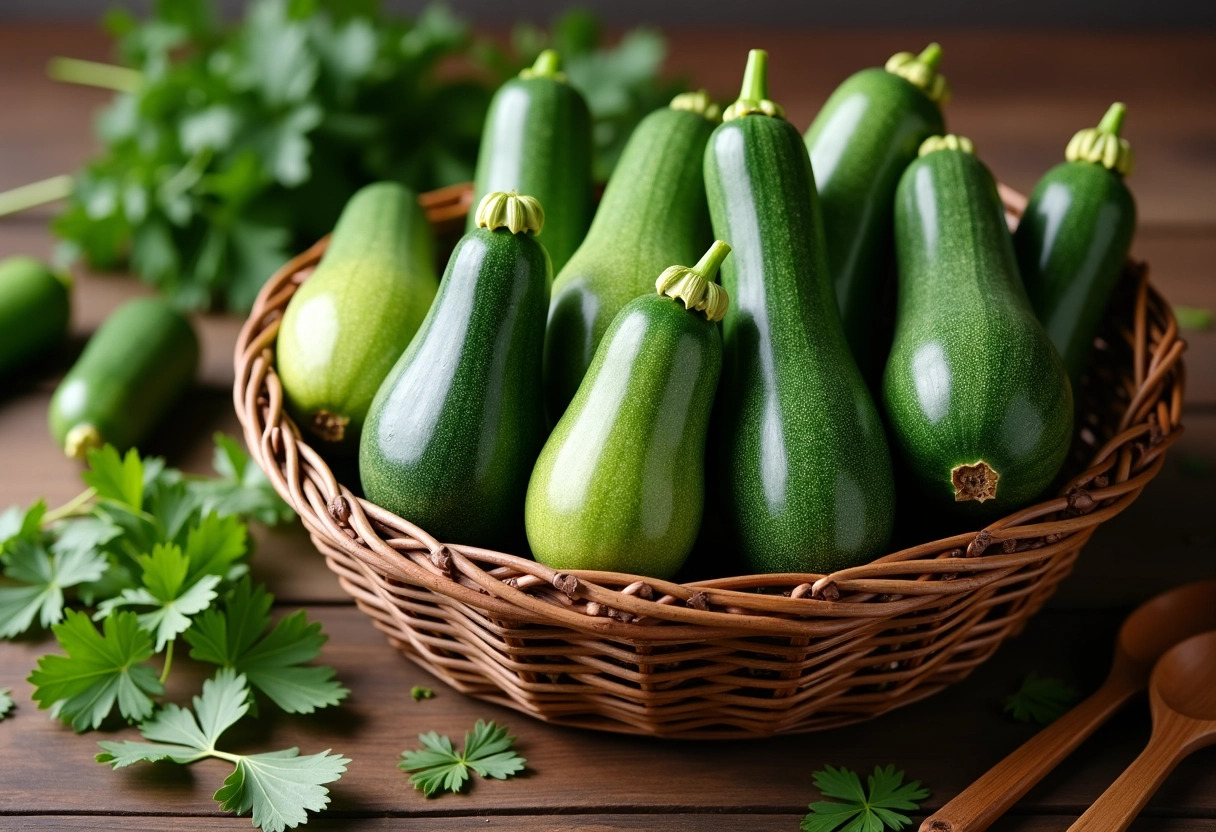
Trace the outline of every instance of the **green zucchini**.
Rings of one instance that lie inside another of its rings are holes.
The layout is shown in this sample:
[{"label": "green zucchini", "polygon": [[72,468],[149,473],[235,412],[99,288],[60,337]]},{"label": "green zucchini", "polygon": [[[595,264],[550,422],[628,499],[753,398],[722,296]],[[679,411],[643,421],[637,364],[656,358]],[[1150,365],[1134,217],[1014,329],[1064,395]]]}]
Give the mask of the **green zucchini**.
[{"label": "green zucchini", "polygon": [[826,572],[862,563],[881,553],[891,532],[894,508],[894,488],[891,461],[878,412],[848,349],[827,266],[822,222],[807,150],[798,131],[783,118],[781,109],[766,97],[765,52],[750,52],[740,100],[729,107],[707,146],[705,161],[707,193],[715,236],[730,242],[735,254],[722,267],[722,282],[733,301],[723,321],[724,364],[716,408],[722,511],[737,546],[753,570],[764,572]]},{"label": "green zucchini", "polygon": [[905,52],[894,55],[883,68],[869,68],[850,76],[834,91],[805,134],[821,208],[827,243],[828,269],[833,278],[837,300],[851,351],[865,369],[878,357],[875,300],[891,261],[892,209],[895,190],[904,169],[914,160],[923,139],[945,132],[941,109],[951,94],[944,78],[937,71],[942,49],[933,42],[918,56]]},{"label": "green zucchini", "polygon": [[530,197],[493,192],[482,200],[476,214],[481,227],[463,236],[452,253],[437,296],[416,337],[385,378],[372,403],[359,446],[359,472],[367,498],[442,539],[487,546],[508,546],[522,542],[524,500],[529,475],[546,436],[541,379],[545,321],[551,279],[547,254],[537,238],[545,218],[538,202]]},{"label": "green zucchini", "polygon": [[546,341],[545,382],[550,417],[555,422],[573,397],[608,326],[626,303],[653,290],[652,277],[672,262],[692,262],[711,240],[702,169],[703,150],[720,112],[704,91],[679,95],[669,106],[649,114],[633,132],[609,181],[586,238],[554,280]]},{"label": "green zucchini", "polygon": [[1063,359],[1075,390],[1079,384],[1112,291],[1122,273],[1136,225],[1136,204],[1124,181],[1132,166],[1131,147],[1119,134],[1126,109],[1122,103],[1113,103],[1097,128],[1078,132],[1066,148],[1066,161],[1050,170],[1036,185],[1013,239],[1021,275],[1034,310]]},{"label": "green zucchini", "polygon": [[542,450],[529,483],[526,506],[526,533],[536,560],[553,568],[619,571],[665,579],[679,571],[697,538],[704,504],[704,463],[706,438],[721,361],[721,339],[716,324],[729,304],[725,293],[712,280],[731,247],[717,240],[694,268],[670,267],[659,276],[653,293],[630,300],[613,320],[578,391]]},{"label": "green zucchini", "polygon": [[[487,193],[512,191],[533,196],[544,206],[546,214],[544,245],[551,259],[553,274],[559,272],[577,249],[588,230],[592,213],[592,146],[591,117],[583,96],[566,82],[557,53],[546,49],[537,59],[533,67],[523,70],[518,77],[505,82],[492,99],[483,130],[474,183],[473,205],[478,205]],[[470,212],[466,231],[476,229],[476,212]]]},{"label": "green zucchini", "polygon": [[1072,431],[1073,404],[1070,385],[1062,361],[1034,315],[1020,281],[1011,240],[991,173],[973,153],[969,140],[950,136],[929,138],[900,181],[894,208],[899,290],[895,338],[883,379],[886,414],[893,440],[929,503],[969,516],[993,516],[1008,513],[1037,496],[1055,477],[1067,454]]},{"label": "green zucchini", "polygon": [[81,356],[61,381],[50,402],[48,418],[51,435],[70,458],[84,459],[89,449],[108,443],[124,450],[140,443],[187,389],[196,375],[199,357],[199,343],[190,322],[161,298],[141,298],[126,303],[109,316],[88,342]]},{"label": "green zucchini", "polygon": [[383,182],[366,186],[352,196],[342,212],[325,253],[312,276],[300,287],[287,306],[278,334],[276,364],[290,412],[311,435],[325,445],[352,452],[358,449],[358,439],[367,410],[382,381],[416,333],[438,289],[429,222],[411,191],[396,183]]},{"label": "green zucchini", "polygon": [[59,343],[66,333],[70,315],[70,281],[33,257],[15,256],[0,262],[0,378],[6,377]]}]

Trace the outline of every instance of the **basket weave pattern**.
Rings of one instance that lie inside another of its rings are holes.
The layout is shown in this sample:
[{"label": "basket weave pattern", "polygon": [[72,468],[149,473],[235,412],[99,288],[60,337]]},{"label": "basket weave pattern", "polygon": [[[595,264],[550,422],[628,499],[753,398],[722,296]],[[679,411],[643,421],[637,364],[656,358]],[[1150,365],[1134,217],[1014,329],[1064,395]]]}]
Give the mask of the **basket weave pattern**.
[{"label": "basket weave pattern", "polygon": [[[436,540],[409,522],[356,496],[339,481],[284,411],[282,390],[274,369],[274,344],[283,309],[324,252],[324,240],[283,267],[265,286],[237,342],[234,401],[250,450],[279,493],[292,504],[342,586],[399,650],[461,692],[505,705],[551,722],[621,732],[692,738],[759,736],[816,730],[863,720],[929,695],[965,677],[1042,605],[1070,570],[1078,552],[1099,525],[1124,510],[1163,466],[1165,451],[1181,434],[1184,345],[1169,306],[1149,284],[1145,265],[1129,263],[1085,387],[1077,394],[1078,430],[1073,447],[1073,476],[1054,498],[1018,511],[984,528],[897,551],[866,565],[827,574],[752,575],[681,584],[595,570],[560,573],[530,559]],[[423,204],[437,228],[458,226],[467,207],[467,186],[424,195]],[[1008,207],[1020,209],[1018,195],[1002,190]]]}]

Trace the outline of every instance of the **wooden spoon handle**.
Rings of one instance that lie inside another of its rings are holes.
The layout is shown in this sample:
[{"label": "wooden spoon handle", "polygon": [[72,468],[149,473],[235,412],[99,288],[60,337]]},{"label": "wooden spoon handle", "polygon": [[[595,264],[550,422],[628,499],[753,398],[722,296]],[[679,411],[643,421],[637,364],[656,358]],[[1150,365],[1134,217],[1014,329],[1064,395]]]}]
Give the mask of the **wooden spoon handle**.
[{"label": "wooden spoon handle", "polygon": [[1111,716],[1136,692],[1137,688],[1114,679],[1109,680],[1093,694],[1019,747],[921,824],[919,832],[979,832],[987,828]]},{"label": "wooden spoon handle", "polygon": [[1185,747],[1189,738],[1186,733],[1160,731],[1155,727],[1153,735],[1145,749],[1119,777],[1070,828],[1068,832],[1124,832],[1176,765],[1185,755]]}]

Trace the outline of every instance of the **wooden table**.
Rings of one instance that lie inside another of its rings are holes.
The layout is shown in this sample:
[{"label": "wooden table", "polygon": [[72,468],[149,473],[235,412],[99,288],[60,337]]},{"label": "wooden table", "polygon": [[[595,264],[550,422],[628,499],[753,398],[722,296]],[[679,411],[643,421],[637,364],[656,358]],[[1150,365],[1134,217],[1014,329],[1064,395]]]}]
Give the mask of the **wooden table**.
[{"label": "wooden table", "polygon": [[[620,737],[552,727],[450,691],[395,653],[342,593],[299,527],[259,532],[255,571],[278,595],[282,611],[305,606],[331,636],[323,656],[353,693],[334,711],[306,718],[270,714],[238,738],[257,750],[299,745],[305,754],[331,747],[354,759],[347,774],[332,790],[333,803],[308,828],[390,830],[795,830],[815,792],[810,773],[828,763],[862,770],[893,762],[933,790],[925,809],[938,807],[1035,730],[1002,717],[1001,700],[1030,671],[1062,677],[1089,691],[1104,673],[1116,627],[1130,606],[1164,587],[1216,573],[1216,332],[1190,332],[1186,433],[1160,476],[1132,508],[1100,530],[1048,609],[967,681],[933,698],[860,726],[805,736],[743,742],[684,743]],[[1151,262],[1156,284],[1177,304],[1216,308],[1216,36],[1169,35],[999,34],[939,31],[956,97],[947,112],[951,129],[974,138],[980,153],[1004,181],[1024,191],[1060,156],[1073,130],[1094,123],[1112,99],[1129,103],[1128,134],[1140,163],[1131,181],[1143,214],[1134,254]],[[18,708],[0,727],[0,829],[237,830],[250,821],[223,816],[210,796],[227,772],[215,761],[190,767],[139,766],[116,773],[92,761],[97,734],[80,737],[35,709],[24,678],[49,642],[37,638],[0,643],[0,687],[13,686]],[[42,69],[51,54],[106,58],[105,42],[87,28],[7,26],[0,39],[0,190],[72,169],[89,153],[91,113],[104,95],[46,82]],[[734,91],[746,47],[764,45],[771,51],[773,97],[786,105],[791,122],[804,127],[828,92],[848,72],[929,40],[927,32],[689,32],[671,32],[671,67],[725,97]],[[509,723],[528,762],[528,776],[508,782],[476,782],[468,794],[427,801],[395,767],[399,753],[429,729],[459,737],[479,717]],[[1065,829],[1131,760],[1148,735],[1147,709],[1141,702],[1114,720],[1025,798],[996,829],[1029,832]],[[0,507],[44,496],[53,506],[79,491],[78,468],[60,456],[45,432],[45,410],[56,379],[49,377],[0,395]],[[145,446],[188,470],[208,471],[212,430],[238,431],[228,393],[236,319],[208,317],[197,320],[204,344],[202,383],[176,415],[174,428]],[[1142,832],[1216,832],[1216,748],[1180,765],[1133,828]],[[80,341],[120,302],[144,290],[132,281],[82,276],[75,302],[74,336]],[[48,209],[0,222],[0,254],[49,254]],[[415,704],[407,693],[416,684],[436,686],[436,698]]]}]

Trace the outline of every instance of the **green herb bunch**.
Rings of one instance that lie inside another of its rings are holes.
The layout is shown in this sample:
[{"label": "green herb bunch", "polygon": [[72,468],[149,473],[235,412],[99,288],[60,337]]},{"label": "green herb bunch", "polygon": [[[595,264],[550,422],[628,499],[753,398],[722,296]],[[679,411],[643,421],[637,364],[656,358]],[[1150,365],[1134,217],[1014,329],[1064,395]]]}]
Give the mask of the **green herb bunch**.
[{"label": "green herb bunch", "polygon": [[221,24],[209,0],[157,0],[152,17],[144,22],[125,12],[110,12],[104,24],[116,41],[121,67],[60,59],[51,65],[54,78],[116,89],[117,94],[96,124],[104,150],[73,179],[48,180],[33,198],[0,209],[1,214],[70,190],[68,206],[53,223],[62,241],[61,262],[81,257],[94,269],[130,268],[184,306],[247,310],[265,279],[294,252],[328,232],[349,195],[371,180],[395,180],[420,191],[471,179],[484,117],[494,89],[550,45],[561,51],[568,79],[585,94],[596,120],[597,174],[606,177],[637,120],[672,96],[674,87],[655,80],[666,49],[657,33],[641,30],[627,34],[613,49],[603,48],[600,27],[584,12],[567,13],[548,33],[527,25],[517,29],[509,48],[479,37],[443,6],[430,6],[413,20],[382,12],[375,0],[255,0],[238,26]]},{"label": "green herb bunch", "polygon": [[[269,704],[289,713],[307,713],[339,703],[347,694],[331,668],[312,664],[327,638],[302,610],[271,621],[272,594],[248,575],[249,541],[246,517],[270,524],[289,519],[292,513],[235,441],[218,434],[215,461],[218,478],[187,476],[133,450],[122,456],[110,445],[90,452],[83,494],[52,512],[42,503],[0,513],[0,637],[15,637],[36,627],[51,628],[61,652],[42,656],[29,677],[34,701],[80,733],[120,721],[138,724],[147,742],[104,742],[98,760],[120,766],[166,758],[184,764],[210,757],[228,761],[235,767],[215,796],[225,811],[251,812],[255,826],[273,832],[297,825],[329,802],[325,784],[340,778],[349,760],[329,751],[300,756],[297,748],[245,756],[216,749],[220,735],[247,713]],[[160,702],[182,641],[194,661],[220,669],[194,700],[194,711]]]}]

